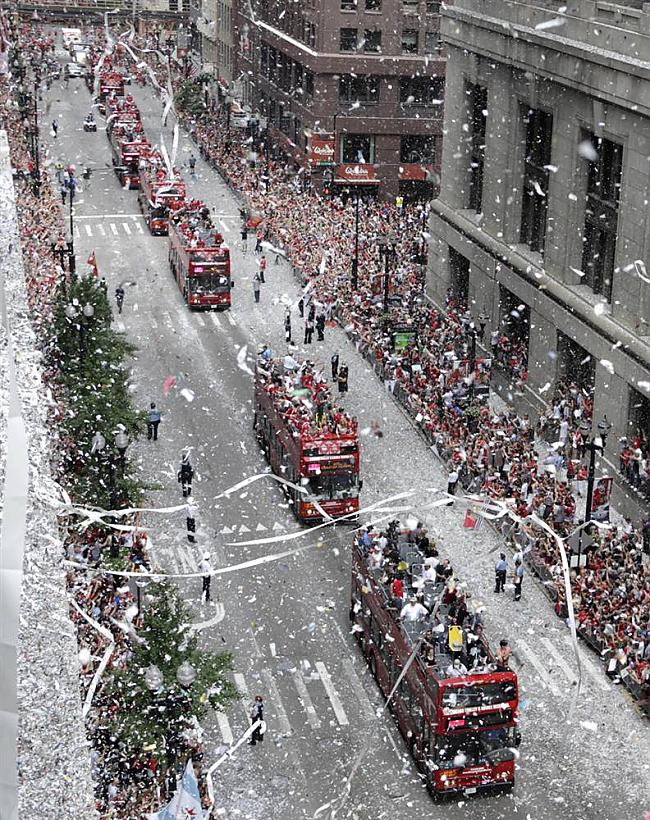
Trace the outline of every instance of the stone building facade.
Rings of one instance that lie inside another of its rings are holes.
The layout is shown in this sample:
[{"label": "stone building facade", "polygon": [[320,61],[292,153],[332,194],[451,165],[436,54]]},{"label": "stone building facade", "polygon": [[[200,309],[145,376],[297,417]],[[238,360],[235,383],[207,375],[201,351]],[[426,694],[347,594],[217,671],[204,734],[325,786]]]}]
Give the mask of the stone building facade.
[{"label": "stone building facade", "polygon": [[443,10],[442,33],[448,53],[441,191],[431,216],[430,290],[435,299],[442,302],[449,289],[487,322],[486,343],[495,328],[510,339],[527,366],[526,401],[538,412],[552,396],[554,383],[571,380],[594,395],[594,422],[606,415],[612,425],[607,454],[616,462],[616,440],[642,431],[650,437],[650,52],[650,3],[589,0],[549,1],[460,0]]}]

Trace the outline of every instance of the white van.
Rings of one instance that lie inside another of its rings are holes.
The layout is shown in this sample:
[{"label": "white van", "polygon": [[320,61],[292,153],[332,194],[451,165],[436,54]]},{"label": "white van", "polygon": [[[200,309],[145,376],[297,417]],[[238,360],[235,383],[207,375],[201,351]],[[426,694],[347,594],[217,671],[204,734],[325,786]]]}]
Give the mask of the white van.
[{"label": "white van", "polygon": [[80,43],[82,40],[82,34],[80,28],[62,28],[62,33],[63,43],[65,48],[69,48],[73,43]]}]

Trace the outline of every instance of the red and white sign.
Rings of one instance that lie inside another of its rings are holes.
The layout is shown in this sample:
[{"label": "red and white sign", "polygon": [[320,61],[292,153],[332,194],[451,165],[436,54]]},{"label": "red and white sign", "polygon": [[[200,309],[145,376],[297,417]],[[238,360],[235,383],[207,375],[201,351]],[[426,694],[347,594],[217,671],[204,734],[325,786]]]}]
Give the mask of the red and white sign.
[{"label": "red and white sign", "polygon": [[330,134],[312,134],[308,137],[307,148],[307,157],[309,165],[314,167],[321,166],[328,166],[334,164],[335,150],[335,142],[334,135]]},{"label": "red and white sign", "polygon": [[376,169],[374,165],[368,164],[344,164],[338,166],[336,170],[336,182],[340,184],[378,184],[379,182],[376,173]]},{"label": "red and white sign", "polygon": [[425,181],[433,170],[433,166],[428,166],[417,164],[408,164],[406,163],[399,166],[399,179],[407,181]]}]

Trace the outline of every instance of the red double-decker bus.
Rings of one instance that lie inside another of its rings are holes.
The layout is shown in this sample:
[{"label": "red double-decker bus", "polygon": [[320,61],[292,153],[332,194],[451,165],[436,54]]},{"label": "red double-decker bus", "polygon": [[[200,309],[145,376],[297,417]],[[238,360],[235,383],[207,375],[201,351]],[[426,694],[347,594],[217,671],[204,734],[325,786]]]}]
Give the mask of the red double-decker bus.
[{"label": "red double-decker bus", "polygon": [[192,200],[183,207],[169,213],[168,223],[169,243],[169,263],[184,299],[191,309],[227,309],[231,304],[231,292],[230,249],[224,244],[222,235],[217,231],[211,221],[208,207],[200,201]]},{"label": "red double-decker bus", "polygon": [[335,518],[356,513],[359,509],[360,480],[359,475],[359,446],[357,421],[343,411],[337,409],[324,378],[318,375],[311,364],[305,361],[295,370],[287,370],[284,360],[272,359],[258,363],[255,379],[255,405],[254,430],[274,473],[302,488],[303,492],[284,485],[284,490],[298,520],[314,522],[329,516]]},{"label": "red double-decker bus", "polygon": [[141,127],[132,130],[130,124],[125,125],[118,120],[108,131],[112,154],[112,161],[115,172],[123,187],[133,189],[139,189],[139,168],[141,160],[151,151],[151,147],[143,132]]},{"label": "red double-decker bus", "polygon": [[506,666],[497,664],[483,635],[481,627],[474,626],[475,633],[458,626],[449,585],[442,581],[418,582],[424,559],[406,531],[398,531],[392,537],[393,557],[409,568],[403,574],[405,589],[414,582],[413,590],[420,593],[419,601],[431,614],[422,621],[408,620],[401,606],[402,599],[395,598],[387,579],[395,574],[394,570],[377,566],[377,557],[356,539],[352,547],[351,618],[355,635],[382,693],[388,698],[415,649],[416,654],[397,688],[389,705],[411,754],[434,798],[461,793],[466,794],[494,790],[509,790],[514,786],[516,751],[520,738],[517,726],[518,686],[516,673]]},{"label": "red double-decker bus", "polygon": [[152,235],[168,235],[169,212],[181,208],[185,202],[186,191],[184,181],[177,175],[169,176],[164,169],[162,158],[158,152],[152,152],[141,165],[139,172],[139,184],[140,190],[138,196],[139,205]]},{"label": "red double-decker bus", "polygon": [[119,97],[124,97],[124,78],[121,72],[111,69],[100,71],[99,82],[99,97],[102,102],[108,97],[113,95]]}]

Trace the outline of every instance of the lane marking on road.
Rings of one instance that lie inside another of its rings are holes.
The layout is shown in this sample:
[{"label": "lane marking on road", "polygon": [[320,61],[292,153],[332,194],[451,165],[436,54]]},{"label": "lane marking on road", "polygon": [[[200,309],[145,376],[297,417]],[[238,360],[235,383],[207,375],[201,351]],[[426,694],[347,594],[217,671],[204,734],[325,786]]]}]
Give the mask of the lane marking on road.
[{"label": "lane marking on road", "polygon": [[227,311],[226,314],[228,321],[229,322],[231,326],[236,327],[237,323],[235,319],[232,315],[230,311]]},{"label": "lane marking on road", "polygon": [[547,647],[551,655],[552,660],[561,668],[568,680],[572,685],[577,683],[578,678],[577,674],[573,671],[549,638],[545,636],[541,639],[543,644]]},{"label": "lane marking on road", "polygon": [[152,329],[157,329],[158,327],[157,320],[156,322],[155,318],[151,317],[149,320],[150,324]]},{"label": "lane marking on road", "polygon": [[81,235],[80,233],[80,229],[79,227],[75,225],[74,228],[74,235],[75,239],[79,239]]},{"label": "lane marking on road", "polygon": [[321,722],[317,714],[314,706],[301,673],[298,669],[292,671],[292,678],[309,723],[312,728],[316,729],[321,726]]},{"label": "lane marking on road", "polygon": [[225,616],[225,608],[223,603],[218,601],[207,605],[214,609],[215,613],[213,617],[204,621],[191,623],[188,632],[199,632],[209,628],[209,627],[214,626],[221,622]]},{"label": "lane marking on road", "polygon": [[175,550],[175,555],[178,562],[185,572],[193,572],[195,568],[190,564],[186,555],[180,547]]},{"label": "lane marking on road", "polygon": [[219,318],[216,313],[210,311],[209,315],[211,320],[213,324],[216,328],[221,329],[221,323]]},{"label": "lane marking on road", "polygon": [[105,229],[103,225],[100,224],[96,226],[102,236],[106,236],[106,234]]},{"label": "lane marking on road", "polygon": [[368,696],[355,670],[351,660],[345,659],[343,662],[343,670],[360,705],[364,717],[370,720],[376,720],[376,713]]},{"label": "lane marking on road", "polygon": [[197,322],[201,327],[205,327],[206,325],[205,321],[201,315],[197,313],[196,315],[195,313],[195,318]]},{"label": "lane marking on road", "polygon": [[226,232],[230,232],[230,228],[224,223],[223,219],[219,218],[219,222],[222,227]]},{"label": "lane marking on road", "polygon": [[198,563],[189,545],[185,544],[181,546],[181,550],[187,558],[188,564],[196,569]]},{"label": "lane marking on road", "polygon": [[280,733],[286,737],[290,737],[293,733],[286,712],[282,703],[278,689],[271,673],[269,669],[262,669],[261,673],[267,690],[270,694],[277,717]]},{"label": "lane marking on road", "polygon": [[76,216],[74,217],[79,220],[92,219],[105,219],[128,218],[135,220],[144,219],[143,215],[136,213],[115,213],[111,214],[88,214]]},{"label": "lane marking on road", "polygon": [[135,226],[140,234],[144,234],[144,230],[141,224],[139,222],[135,224]]},{"label": "lane marking on road", "polygon": [[[599,688],[603,691],[610,691],[610,685],[606,677],[604,669],[594,665],[590,659],[586,657],[587,651],[581,653],[581,665],[584,671]],[[564,634],[564,640],[573,650],[573,644],[570,634]]]},{"label": "lane marking on road", "polygon": [[320,676],[320,679],[324,687],[333,709],[336,717],[340,725],[349,725],[349,723],[340,698],[332,682],[329,674],[323,662],[317,661],[315,666]]},{"label": "lane marking on road", "polygon": [[125,232],[129,235],[131,234],[131,229],[128,223],[124,222],[123,221],[122,226]]},{"label": "lane marking on road", "polygon": [[86,224],[84,227],[87,235],[88,237],[92,237],[93,235],[92,230],[90,225]]},{"label": "lane marking on road", "polygon": [[228,718],[224,711],[216,710],[216,717],[223,740],[226,745],[233,745],[234,739]]},{"label": "lane marking on road", "polygon": [[115,323],[115,327],[116,331],[120,333],[124,333],[126,332],[126,328],[123,321],[118,319]]},{"label": "lane marking on road", "polygon": [[234,677],[235,684],[240,694],[242,696],[238,699],[243,709],[246,719],[250,724],[249,713],[249,708],[251,700],[250,693],[245,679],[243,674],[235,672]]},{"label": "lane marking on road", "polygon": [[518,639],[517,646],[535,668],[543,685],[551,691],[555,696],[559,697],[560,693],[547,671],[544,664],[537,656],[524,640]]},{"label": "lane marking on road", "polygon": [[113,235],[116,236],[118,235],[118,231],[116,226],[114,223],[110,223],[109,226]]}]

